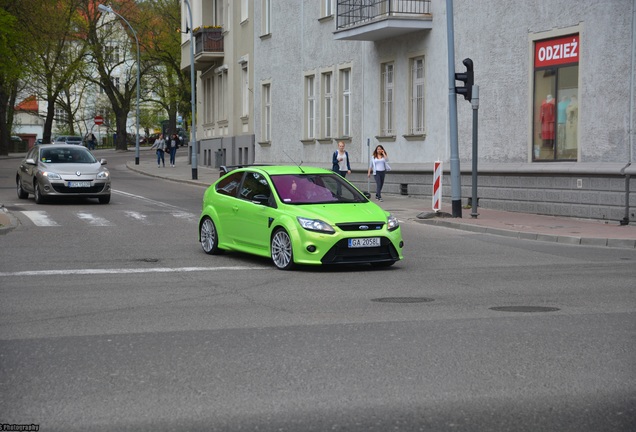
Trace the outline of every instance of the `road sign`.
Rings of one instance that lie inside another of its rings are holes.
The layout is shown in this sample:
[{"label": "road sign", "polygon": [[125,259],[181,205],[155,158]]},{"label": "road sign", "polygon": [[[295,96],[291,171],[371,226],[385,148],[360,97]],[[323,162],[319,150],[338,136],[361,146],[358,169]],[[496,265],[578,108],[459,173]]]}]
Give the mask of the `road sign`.
[{"label": "road sign", "polygon": [[101,116],[96,116],[95,115],[94,120],[95,125],[99,125],[103,124],[103,117]]}]

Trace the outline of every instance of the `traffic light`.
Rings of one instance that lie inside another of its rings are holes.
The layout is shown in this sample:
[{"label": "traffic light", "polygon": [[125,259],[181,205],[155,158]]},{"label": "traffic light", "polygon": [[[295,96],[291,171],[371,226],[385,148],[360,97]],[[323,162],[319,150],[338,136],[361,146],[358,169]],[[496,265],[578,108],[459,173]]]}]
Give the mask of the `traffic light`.
[{"label": "traffic light", "polygon": [[465,100],[472,101],[472,87],[474,83],[473,62],[470,58],[466,58],[462,62],[467,69],[465,73],[455,73],[455,80],[464,82],[464,86],[460,87],[455,87],[456,94],[460,94],[464,96]]}]

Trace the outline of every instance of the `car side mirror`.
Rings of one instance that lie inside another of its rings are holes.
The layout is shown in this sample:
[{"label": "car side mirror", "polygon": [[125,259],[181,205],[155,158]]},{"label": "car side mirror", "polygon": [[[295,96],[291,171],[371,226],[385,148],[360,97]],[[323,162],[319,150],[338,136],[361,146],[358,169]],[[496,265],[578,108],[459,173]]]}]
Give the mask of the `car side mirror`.
[{"label": "car side mirror", "polygon": [[29,158],[25,160],[25,163],[29,165],[37,165],[36,161],[34,159],[30,158]]},{"label": "car side mirror", "polygon": [[103,165],[107,165],[107,160],[103,158],[100,160],[100,164]]},{"label": "car side mirror", "polygon": [[268,205],[269,203],[269,196],[262,194],[257,194],[252,198],[252,202],[261,205]]}]

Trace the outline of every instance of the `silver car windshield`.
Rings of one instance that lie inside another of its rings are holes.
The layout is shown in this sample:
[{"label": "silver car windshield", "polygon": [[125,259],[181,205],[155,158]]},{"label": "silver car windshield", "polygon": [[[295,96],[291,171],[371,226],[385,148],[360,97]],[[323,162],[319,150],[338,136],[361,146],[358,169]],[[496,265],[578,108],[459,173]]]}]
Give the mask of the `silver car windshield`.
[{"label": "silver car windshield", "polygon": [[47,149],[42,149],[40,155],[40,161],[49,164],[63,164],[67,163],[80,164],[90,164],[98,162],[93,155],[88,151],[82,148],[49,148]]}]

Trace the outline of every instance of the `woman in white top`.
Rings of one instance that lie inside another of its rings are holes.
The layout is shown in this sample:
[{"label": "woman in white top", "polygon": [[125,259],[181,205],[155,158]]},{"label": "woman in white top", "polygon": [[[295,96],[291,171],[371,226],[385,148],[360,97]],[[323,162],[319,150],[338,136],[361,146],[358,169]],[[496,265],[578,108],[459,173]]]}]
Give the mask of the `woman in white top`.
[{"label": "woman in white top", "polygon": [[388,163],[388,156],[382,145],[378,145],[373,152],[373,158],[371,159],[368,171],[368,178],[373,173],[376,183],[376,199],[383,202],[381,193],[385,178],[386,171],[392,170]]}]

